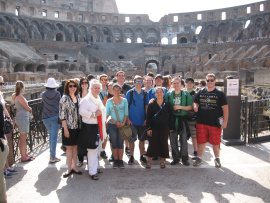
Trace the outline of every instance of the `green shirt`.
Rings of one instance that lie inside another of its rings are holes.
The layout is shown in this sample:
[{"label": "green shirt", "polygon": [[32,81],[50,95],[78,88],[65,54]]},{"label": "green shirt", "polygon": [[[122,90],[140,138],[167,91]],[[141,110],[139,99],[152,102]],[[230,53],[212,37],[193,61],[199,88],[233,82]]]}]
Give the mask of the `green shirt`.
[{"label": "green shirt", "polygon": [[[174,89],[173,91],[167,93],[165,97],[165,100],[169,100],[167,101],[170,102],[172,106],[191,106],[193,102],[193,100],[189,92],[182,89],[180,94],[175,94],[175,93]],[[175,111],[174,109],[174,115],[179,116],[183,116],[187,115],[187,111],[181,109],[181,111],[179,110]]]}]

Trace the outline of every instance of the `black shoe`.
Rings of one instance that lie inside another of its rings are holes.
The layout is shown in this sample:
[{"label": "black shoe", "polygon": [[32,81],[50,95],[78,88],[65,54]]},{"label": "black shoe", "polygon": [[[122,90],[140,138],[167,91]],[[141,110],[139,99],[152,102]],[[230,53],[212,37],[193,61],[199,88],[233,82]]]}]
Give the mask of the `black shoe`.
[{"label": "black shoe", "polygon": [[73,169],[68,173],[63,174],[63,178],[67,178],[68,177],[73,173]]},{"label": "black shoe", "polygon": [[101,151],[103,152],[100,152],[100,156],[105,159],[107,159],[108,158],[105,151]]},{"label": "black shoe", "polygon": [[127,146],[125,149],[125,152],[128,157],[130,154],[130,150]]},{"label": "black shoe", "polygon": [[187,166],[191,165],[190,164],[188,160],[182,160],[183,165]]},{"label": "black shoe", "polygon": [[114,160],[113,166],[113,170],[114,169],[118,168],[118,160]]},{"label": "black shoe", "polygon": [[140,159],[141,162],[146,163],[147,163],[147,161],[145,157],[143,156],[141,156]]},{"label": "black shoe", "polygon": [[114,161],[114,157],[113,154],[112,154],[109,160],[109,162],[113,162]]},{"label": "black shoe", "polygon": [[126,168],[125,167],[123,161],[124,160],[119,160],[118,163],[118,167],[122,169]]},{"label": "black shoe", "polygon": [[152,157],[152,159],[153,161],[158,160],[158,157]]},{"label": "black shoe", "polygon": [[179,163],[179,160],[175,159],[169,164],[174,165],[175,165]]},{"label": "black shoe", "polygon": [[66,152],[66,146],[62,145],[60,146],[62,147],[60,147],[63,152]]},{"label": "black shoe", "polygon": [[128,162],[129,165],[133,165],[134,163],[134,158],[135,157],[131,156]]},{"label": "black shoe", "polygon": [[71,171],[71,172],[77,174],[78,175],[82,175],[82,172],[80,171],[76,172],[73,168]]}]

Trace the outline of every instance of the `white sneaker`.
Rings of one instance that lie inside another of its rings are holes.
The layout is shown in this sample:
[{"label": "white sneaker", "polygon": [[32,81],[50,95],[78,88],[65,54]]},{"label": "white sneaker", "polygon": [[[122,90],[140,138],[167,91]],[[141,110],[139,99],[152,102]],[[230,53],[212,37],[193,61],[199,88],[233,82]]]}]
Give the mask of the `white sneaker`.
[{"label": "white sneaker", "polygon": [[56,157],[50,157],[49,163],[53,163],[61,161],[62,160]]}]

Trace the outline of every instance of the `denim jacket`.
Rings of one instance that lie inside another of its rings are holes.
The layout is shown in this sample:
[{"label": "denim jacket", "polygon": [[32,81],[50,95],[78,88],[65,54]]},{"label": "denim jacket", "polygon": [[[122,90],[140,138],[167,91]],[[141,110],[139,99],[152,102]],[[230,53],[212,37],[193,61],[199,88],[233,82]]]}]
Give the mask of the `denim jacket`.
[{"label": "denim jacket", "polygon": [[[59,103],[59,118],[62,122],[62,120],[66,120],[67,125],[68,129],[76,129],[80,128],[81,124],[81,121],[79,113],[79,109],[76,108],[76,106],[69,95],[63,95]],[[79,95],[75,96],[77,97],[78,108],[79,108],[79,106],[80,100],[81,100]]]}]

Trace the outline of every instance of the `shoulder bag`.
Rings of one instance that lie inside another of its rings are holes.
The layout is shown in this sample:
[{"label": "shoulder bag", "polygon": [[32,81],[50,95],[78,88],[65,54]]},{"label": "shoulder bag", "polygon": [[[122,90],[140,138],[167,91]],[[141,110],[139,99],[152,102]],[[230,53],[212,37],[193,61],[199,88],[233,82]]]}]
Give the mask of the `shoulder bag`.
[{"label": "shoulder bag", "polygon": [[11,133],[13,128],[13,127],[9,118],[7,117],[5,117],[4,122],[4,133],[7,134]]},{"label": "shoulder bag", "polygon": [[[126,140],[127,140],[132,136],[132,132],[131,128],[127,125],[122,126],[124,127],[119,128],[119,132],[121,137],[121,139]],[[115,112],[117,119],[118,122],[120,122],[120,120],[119,116],[118,111],[114,102],[112,98],[111,101],[114,107]]]}]

